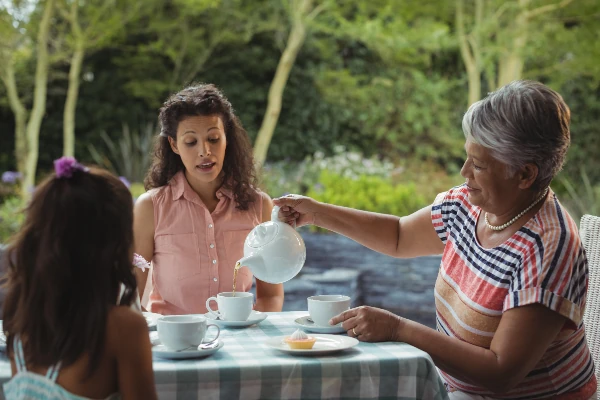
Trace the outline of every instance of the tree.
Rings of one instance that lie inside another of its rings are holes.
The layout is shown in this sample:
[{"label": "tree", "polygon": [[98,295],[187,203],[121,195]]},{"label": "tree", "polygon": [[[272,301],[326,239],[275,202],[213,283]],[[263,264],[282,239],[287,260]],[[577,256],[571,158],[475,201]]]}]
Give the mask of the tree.
[{"label": "tree", "polygon": [[37,34],[35,42],[36,67],[35,71],[33,105],[29,112],[19,94],[14,68],[17,57],[26,51],[27,39],[22,32],[21,22],[16,19],[6,8],[2,10],[1,31],[10,33],[3,37],[0,74],[7,91],[11,109],[15,117],[15,154],[17,161],[17,168],[22,174],[22,190],[23,196],[28,197],[31,189],[34,187],[37,164],[39,153],[39,137],[41,125],[45,112],[48,75],[50,62],[48,48],[50,37],[50,28],[55,9],[54,0],[47,0],[38,4],[42,11],[41,18],[37,27]]},{"label": "tree", "polygon": [[[464,10],[465,0],[456,0],[456,30],[461,54],[467,73],[469,87],[468,104],[470,105],[481,98],[481,80],[485,79],[489,92],[515,80],[521,79],[523,75],[523,66],[531,52],[526,51],[528,45],[545,18],[559,10],[571,4],[574,0],[562,0],[549,4],[545,2],[538,4],[531,0],[492,1],[475,0],[474,15],[467,16]],[[470,21],[472,27],[467,34],[467,25]]]},{"label": "tree", "polygon": [[80,3],[80,0],[59,0],[59,9],[63,18],[69,23],[71,33],[67,37],[67,41],[71,55],[68,82],[68,86],[63,115],[63,156],[74,156],[75,148],[75,115],[78,97],[82,66],[86,53],[103,46],[121,32],[125,25],[133,16],[137,16],[140,9],[139,2],[134,2],[119,0],[93,0]]},{"label": "tree", "polygon": [[313,7],[312,0],[289,0],[289,17],[291,21],[291,27],[285,48],[280,59],[269,90],[267,107],[263,119],[261,126],[254,144],[254,156],[257,163],[261,165],[265,162],[268,149],[281,111],[283,94],[291,70],[295,62],[297,56],[305,40],[308,26],[311,22],[322,10],[326,3]]},{"label": "tree", "polygon": [[[149,11],[145,14],[153,16],[141,18],[139,22],[129,33],[130,40],[135,40],[127,44],[134,50],[125,54],[118,60],[118,64],[129,72],[130,78],[128,89],[136,98],[144,99],[150,107],[155,108],[159,106],[166,96],[199,79],[206,64],[221,47],[237,43],[246,43],[259,32],[275,31],[279,25],[279,18],[276,4],[270,0],[255,0],[251,2],[243,0],[177,0],[170,2],[154,0],[148,2]],[[135,71],[130,68],[131,64],[136,65]]]}]

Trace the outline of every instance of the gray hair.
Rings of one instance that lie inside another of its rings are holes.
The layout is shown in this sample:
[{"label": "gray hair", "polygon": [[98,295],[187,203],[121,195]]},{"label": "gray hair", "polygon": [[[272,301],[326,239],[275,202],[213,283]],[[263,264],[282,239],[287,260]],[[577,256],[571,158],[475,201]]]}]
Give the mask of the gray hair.
[{"label": "gray hair", "polygon": [[512,82],[489,94],[483,99],[471,105],[463,118],[462,125],[465,138],[489,149],[491,156],[506,165],[510,176],[529,163],[534,163],[538,168],[538,175],[532,187],[533,190],[540,190],[550,185],[551,181],[562,168],[567,150],[570,144],[570,110],[560,95],[548,87],[538,82],[521,80]]}]

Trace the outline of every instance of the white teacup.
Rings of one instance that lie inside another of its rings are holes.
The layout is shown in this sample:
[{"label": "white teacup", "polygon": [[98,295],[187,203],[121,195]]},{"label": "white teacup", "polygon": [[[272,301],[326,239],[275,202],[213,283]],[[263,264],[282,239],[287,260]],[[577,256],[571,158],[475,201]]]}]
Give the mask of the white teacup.
[{"label": "white teacup", "polygon": [[210,341],[205,343],[213,343],[219,337],[220,329],[217,325],[212,324],[208,324],[205,317],[197,315],[170,315],[157,318],[157,331],[161,344],[172,350],[179,351],[192,347],[196,347],[202,343],[209,327],[214,327],[218,330],[216,336]]},{"label": "white teacup", "polygon": [[[253,294],[246,292],[223,292],[214,297],[210,297],[206,302],[206,307],[212,315],[225,321],[234,321],[241,322],[247,320],[251,313],[253,305]],[[217,301],[218,310],[211,309],[210,304],[211,301]]]},{"label": "white teacup", "polygon": [[308,311],[312,320],[313,320],[316,325],[323,327],[331,327],[329,320],[333,317],[349,309],[350,307],[351,300],[349,296],[341,295],[317,295],[315,296],[308,297]]}]

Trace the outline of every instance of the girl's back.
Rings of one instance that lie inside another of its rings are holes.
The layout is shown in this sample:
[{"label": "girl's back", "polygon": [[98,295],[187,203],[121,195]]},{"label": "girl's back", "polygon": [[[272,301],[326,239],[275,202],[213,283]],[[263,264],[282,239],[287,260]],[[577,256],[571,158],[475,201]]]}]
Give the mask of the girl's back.
[{"label": "girl's back", "polygon": [[150,340],[145,319],[130,308],[136,296],[136,281],[133,272],[133,201],[130,193],[121,181],[106,171],[84,167],[71,158],[64,158],[55,162],[56,173],[37,187],[27,208],[25,223],[9,248],[6,298],[3,310],[8,352],[14,376],[4,387],[6,399],[100,399],[117,397],[118,392],[123,399],[155,399]]},{"label": "girl's back", "polygon": [[[15,341],[11,357],[11,367],[14,378],[4,386],[6,399],[89,399],[154,398],[154,386],[147,382],[148,375],[152,376],[152,368],[143,372],[143,366],[151,363],[151,351],[146,321],[140,314],[125,306],[118,306],[109,311],[104,351],[92,375],[88,377],[90,358],[89,354],[84,354],[73,364],[65,368],[58,368],[57,376],[47,376],[53,366],[26,366],[26,373],[18,374],[17,361],[22,364],[23,357],[18,354],[19,341]],[[147,392],[143,396],[140,390]]]}]

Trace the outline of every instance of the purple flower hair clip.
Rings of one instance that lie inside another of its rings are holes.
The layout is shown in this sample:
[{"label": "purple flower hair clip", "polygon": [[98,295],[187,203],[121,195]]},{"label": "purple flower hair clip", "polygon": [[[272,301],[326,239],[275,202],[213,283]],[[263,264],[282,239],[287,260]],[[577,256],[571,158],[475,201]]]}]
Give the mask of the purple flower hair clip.
[{"label": "purple flower hair clip", "polygon": [[80,170],[78,171],[88,172],[89,168],[86,167],[79,163],[76,159],[72,157],[64,156],[54,161],[54,166],[57,178],[71,178],[74,172],[75,171]]},{"label": "purple flower hair clip", "polygon": [[138,268],[139,268],[144,272],[146,268],[150,268],[150,263],[142,256],[136,253],[134,253],[133,261],[133,265]]}]

